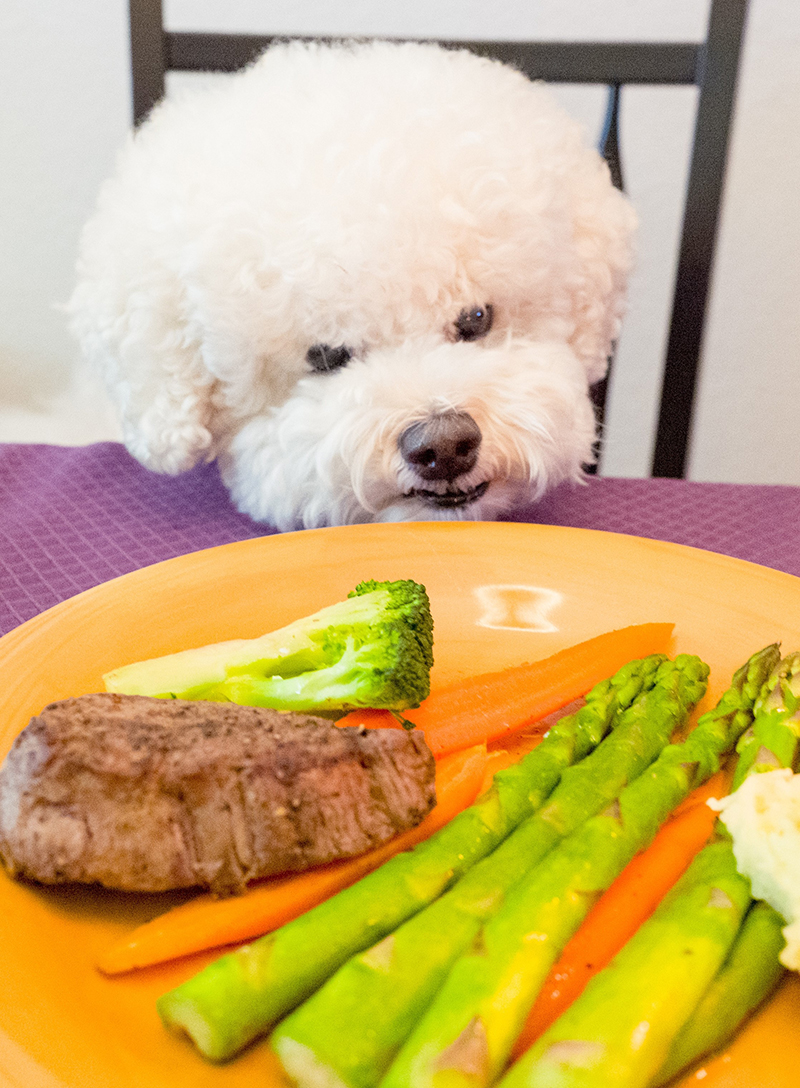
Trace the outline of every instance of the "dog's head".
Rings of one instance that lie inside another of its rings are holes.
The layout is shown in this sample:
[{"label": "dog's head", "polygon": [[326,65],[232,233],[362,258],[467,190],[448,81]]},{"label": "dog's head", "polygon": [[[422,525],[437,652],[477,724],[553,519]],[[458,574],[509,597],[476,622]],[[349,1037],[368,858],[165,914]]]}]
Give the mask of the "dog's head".
[{"label": "dog's head", "polygon": [[503,65],[431,46],[376,43],[340,47],[280,46],[224,85],[160,107],[129,146],[85,233],[72,315],[86,350],[98,360],[121,407],[127,445],[142,462],[160,471],[179,471],[217,455],[237,505],[253,516],[283,528],[373,520],[496,516],[513,503],[536,498],[557,481],[580,477],[596,432],[587,388],[601,377],[621,316],[634,221],[628,202],[611,185],[605,165],[544,89]]}]

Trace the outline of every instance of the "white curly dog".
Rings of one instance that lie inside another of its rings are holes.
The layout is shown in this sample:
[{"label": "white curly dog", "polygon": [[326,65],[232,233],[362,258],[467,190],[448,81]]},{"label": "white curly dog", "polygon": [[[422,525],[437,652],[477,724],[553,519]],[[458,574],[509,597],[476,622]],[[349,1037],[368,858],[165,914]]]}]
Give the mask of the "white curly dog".
[{"label": "white curly dog", "polygon": [[273,47],[244,72],[159,105],[124,150],[82,239],[71,321],[87,356],[101,369],[119,410],[127,449],[150,469],[174,475],[215,457],[238,509],[282,529],[374,521],[495,518],[515,504],[532,502],[560,481],[579,479],[591,456],[596,427],[588,387],[602,377],[620,324],[635,218],[597,152],[585,145],[582,129],[555,104],[547,90],[506,65],[432,45],[379,42],[330,46],[293,43]]}]

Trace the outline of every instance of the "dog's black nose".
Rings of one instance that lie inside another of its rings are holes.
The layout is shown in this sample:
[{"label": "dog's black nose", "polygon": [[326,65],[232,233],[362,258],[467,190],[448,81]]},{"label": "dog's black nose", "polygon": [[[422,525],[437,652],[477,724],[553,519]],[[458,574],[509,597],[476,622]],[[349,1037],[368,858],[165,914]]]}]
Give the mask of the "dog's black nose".
[{"label": "dog's black nose", "polygon": [[470,471],[475,465],[482,436],[480,429],[471,415],[463,411],[447,411],[411,425],[399,436],[398,445],[404,459],[422,479],[450,481]]}]

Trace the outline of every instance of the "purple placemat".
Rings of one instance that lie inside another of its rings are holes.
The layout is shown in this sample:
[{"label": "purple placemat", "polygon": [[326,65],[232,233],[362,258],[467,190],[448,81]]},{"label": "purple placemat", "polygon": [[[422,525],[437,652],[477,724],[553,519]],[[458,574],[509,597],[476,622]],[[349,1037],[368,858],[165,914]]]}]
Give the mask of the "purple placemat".
[{"label": "purple placemat", "polygon": [[178,477],[160,476],[141,467],[119,443],[102,443],[83,447],[68,448],[42,445],[0,445],[0,634],[66,598],[116,576],[190,551],[275,532],[238,513],[232,506],[214,465],[203,465]]},{"label": "purple placemat", "polygon": [[669,479],[636,479],[590,478],[587,486],[562,487],[543,499],[536,507],[520,511],[510,520],[595,529],[646,537],[715,551],[800,576],[800,542],[796,528],[800,523],[800,487],[773,485],[751,485],[695,482]]},{"label": "purple placemat", "polygon": [[[69,448],[38,445],[0,445],[0,635],[64,599],[111,578],[143,566],[192,551],[276,531],[239,514],[231,505],[215,465],[204,465],[178,477],[159,476],[144,469],[117,443],[103,443],[85,447]],[[592,478],[585,487],[564,487],[508,520],[608,530],[712,549],[800,576],[800,541],[794,528],[800,523],[800,488],[696,483],[668,480],[632,480]]]}]

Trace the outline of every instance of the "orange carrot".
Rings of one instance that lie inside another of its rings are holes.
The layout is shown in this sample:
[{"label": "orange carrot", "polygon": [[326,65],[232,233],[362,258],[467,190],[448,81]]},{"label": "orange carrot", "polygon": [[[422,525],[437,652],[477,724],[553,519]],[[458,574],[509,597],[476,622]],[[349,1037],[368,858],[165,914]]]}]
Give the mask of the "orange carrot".
[{"label": "orange carrot", "polygon": [[722,770],[690,795],[658,833],[649,847],[634,858],[608,890],[601,896],[552,969],[531,1010],[513,1051],[513,1058],[519,1058],[548,1026],[579,996],[592,976],[605,967],[647,918],[686,869],[694,856],[706,843],[712,834],[717,814],[704,803],[708,798],[724,796],[728,791],[730,774]]},{"label": "orange carrot", "polygon": [[490,787],[495,774],[518,762],[542,742],[545,730],[537,730],[530,729],[516,734],[508,739],[508,743],[504,745],[494,746],[488,749],[484,781],[481,789],[481,793]]},{"label": "orange carrot", "polygon": [[576,711],[586,703],[584,698],[574,700],[538,721],[528,728],[518,731],[488,748],[484,783],[480,793],[489,788],[496,773],[518,762],[541,743],[546,732],[561,718]]},{"label": "orange carrot", "polygon": [[478,745],[438,761],[436,768],[437,805],[419,825],[366,854],[302,873],[270,880],[254,886],[241,896],[219,900],[202,895],[137,928],[105,952],[97,965],[103,973],[112,975],[163,962],[193,953],[251,939],[279,927],[367,874],[393,855],[409,848],[426,838],[474,801],[485,779],[486,746]]},{"label": "orange carrot", "polygon": [[[492,785],[495,774],[519,761],[524,753],[511,749],[499,748],[488,751],[483,783],[480,792],[481,794]],[[530,751],[543,738],[530,736]]]},{"label": "orange carrot", "polygon": [[722,769],[712,776],[702,785],[690,793],[671,813],[670,821],[681,815],[687,810],[699,805],[704,805],[709,798],[719,799],[729,793],[733,775],[734,763],[730,763],[728,767]]},{"label": "orange carrot", "polygon": [[[543,660],[469,678],[434,692],[416,709],[403,711],[403,715],[423,731],[427,742],[437,757],[464,747],[498,740],[545,716],[585,693],[599,681],[612,675],[629,660],[666,650],[674,626],[665,622],[630,626],[604,634],[563,650]],[[362,725],[368,727],[397,727],[398,723],[389,710],[355,710],[339,720],[338,725]]]}]

